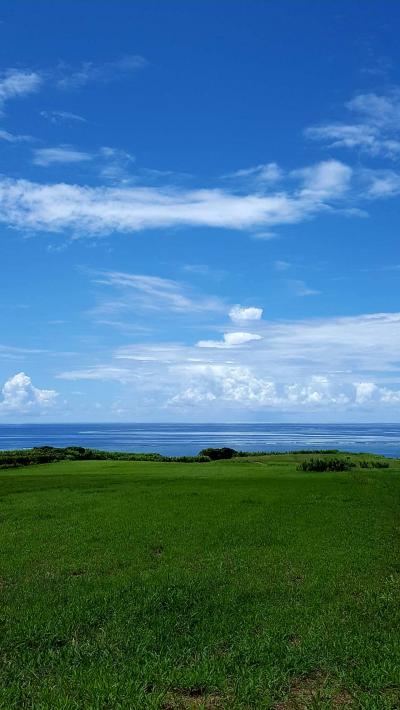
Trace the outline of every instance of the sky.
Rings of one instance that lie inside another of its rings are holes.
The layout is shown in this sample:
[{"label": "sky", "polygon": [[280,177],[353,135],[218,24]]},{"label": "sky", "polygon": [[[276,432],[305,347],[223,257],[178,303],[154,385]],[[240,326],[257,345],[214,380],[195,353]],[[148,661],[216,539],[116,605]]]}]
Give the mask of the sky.
[{"label": "sky", "polygon": [[224,0],[48,1],[5,0],[0,9],[0,422],[151,422],[400,422],[400,201],[400,5],[389,0]]}]

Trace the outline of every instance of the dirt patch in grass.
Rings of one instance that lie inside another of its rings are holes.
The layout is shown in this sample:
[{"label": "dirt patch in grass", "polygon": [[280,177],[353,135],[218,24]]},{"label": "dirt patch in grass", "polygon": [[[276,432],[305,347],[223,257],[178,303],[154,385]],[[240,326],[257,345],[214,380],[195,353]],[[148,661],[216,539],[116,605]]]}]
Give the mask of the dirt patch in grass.
[{"label": "dirt patch in grass", "polygon": [[288,638],[288,644],[291,646],[298,646],[301,644],[301,640],[300,637],[294,634],[290,634]]},{"label": "dirt patch in grass", "polygon": [[164,552],[164,548],[161,544],[161,546],[154,547],[151,551],[154,556],[156,557],[160,557]]},{"label": "dirt patch in grass", "polygon": [[175,689],[169,693],[162,706],[163,710],[195,710],[198,708],[204,708],[204,710],[215,710],[219,708],[223,708],[222,700],[221,697],[214,694],[207,694],[204,688],[196,687],[183,689]]},{"label": "dirt patch in grass", "polygon": [[355,707],[353,698],[347,690],[343,689],[332,692],[328,687],[328,676],[320,671],[316,671],[306,676],[295,680],[292,684],[287,698],[274,706],[274,710],[313,710],[319,706],[319,703],[325,707],[327,702],[332,709],[347,708]]}]

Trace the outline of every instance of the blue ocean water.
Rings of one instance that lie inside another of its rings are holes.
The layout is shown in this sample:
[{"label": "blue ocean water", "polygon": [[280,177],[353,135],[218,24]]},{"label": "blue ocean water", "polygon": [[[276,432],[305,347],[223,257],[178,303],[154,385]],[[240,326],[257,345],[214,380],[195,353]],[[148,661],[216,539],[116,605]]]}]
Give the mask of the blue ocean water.
[{"label": "blue ocean water", "polygon": [[156,452],[166,455],[192,455],[209,446],[215,447],[226,446],[242,450],[283,451],[287,450],[335,448],[351,452],[369,452],[400,458],[400,424],[208,424],[85,424],[0,424],[0,449],[14,449],[45,445],[60,446],[77,445],[107,450],[115,450],[135,452]]}]

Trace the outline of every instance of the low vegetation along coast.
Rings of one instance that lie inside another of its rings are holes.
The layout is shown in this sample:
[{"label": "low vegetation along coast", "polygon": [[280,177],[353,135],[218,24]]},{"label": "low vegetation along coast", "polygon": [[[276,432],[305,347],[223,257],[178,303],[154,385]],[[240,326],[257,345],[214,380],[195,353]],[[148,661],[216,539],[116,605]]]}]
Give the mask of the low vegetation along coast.
[{"label": "low vegetation along coast", "polygon": [[165,459],[159,455],[103,452],[75,447],[60,449],[45,448],[0,453],[0,601],[0,709],[30,708],[35,710],[177,708],[269,708],[277,710],[348,708],[383,709],[400,707],[400,647],[398,643],[400,562],[398,544],[400,476],[400,460],[366,455],[349,455],[334,451],[272,454],[206,450],[193,459]]}]

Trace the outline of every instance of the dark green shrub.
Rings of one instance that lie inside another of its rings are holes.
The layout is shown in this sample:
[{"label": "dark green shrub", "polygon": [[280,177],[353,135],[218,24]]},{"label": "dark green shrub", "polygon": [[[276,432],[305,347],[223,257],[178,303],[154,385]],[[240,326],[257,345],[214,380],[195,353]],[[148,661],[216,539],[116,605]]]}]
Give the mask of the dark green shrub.
[{"label": "dark green shrub", "polygon": [[212,447],[201,450],[199,453],[199,456],[205,456],[212,460],[230,459],[235,456],[236,456],[237,452],[233,449],[228,447],[216,448],[210,448]]},{"label": "dark green shrub", "polygon": [[344,471],[349,470],[355,466],[348,458],[344,459],[334,458],[330,459],[312,458],[311,459],[304,461],[298,466],[298,470],[313,472],[338,471]]}]

